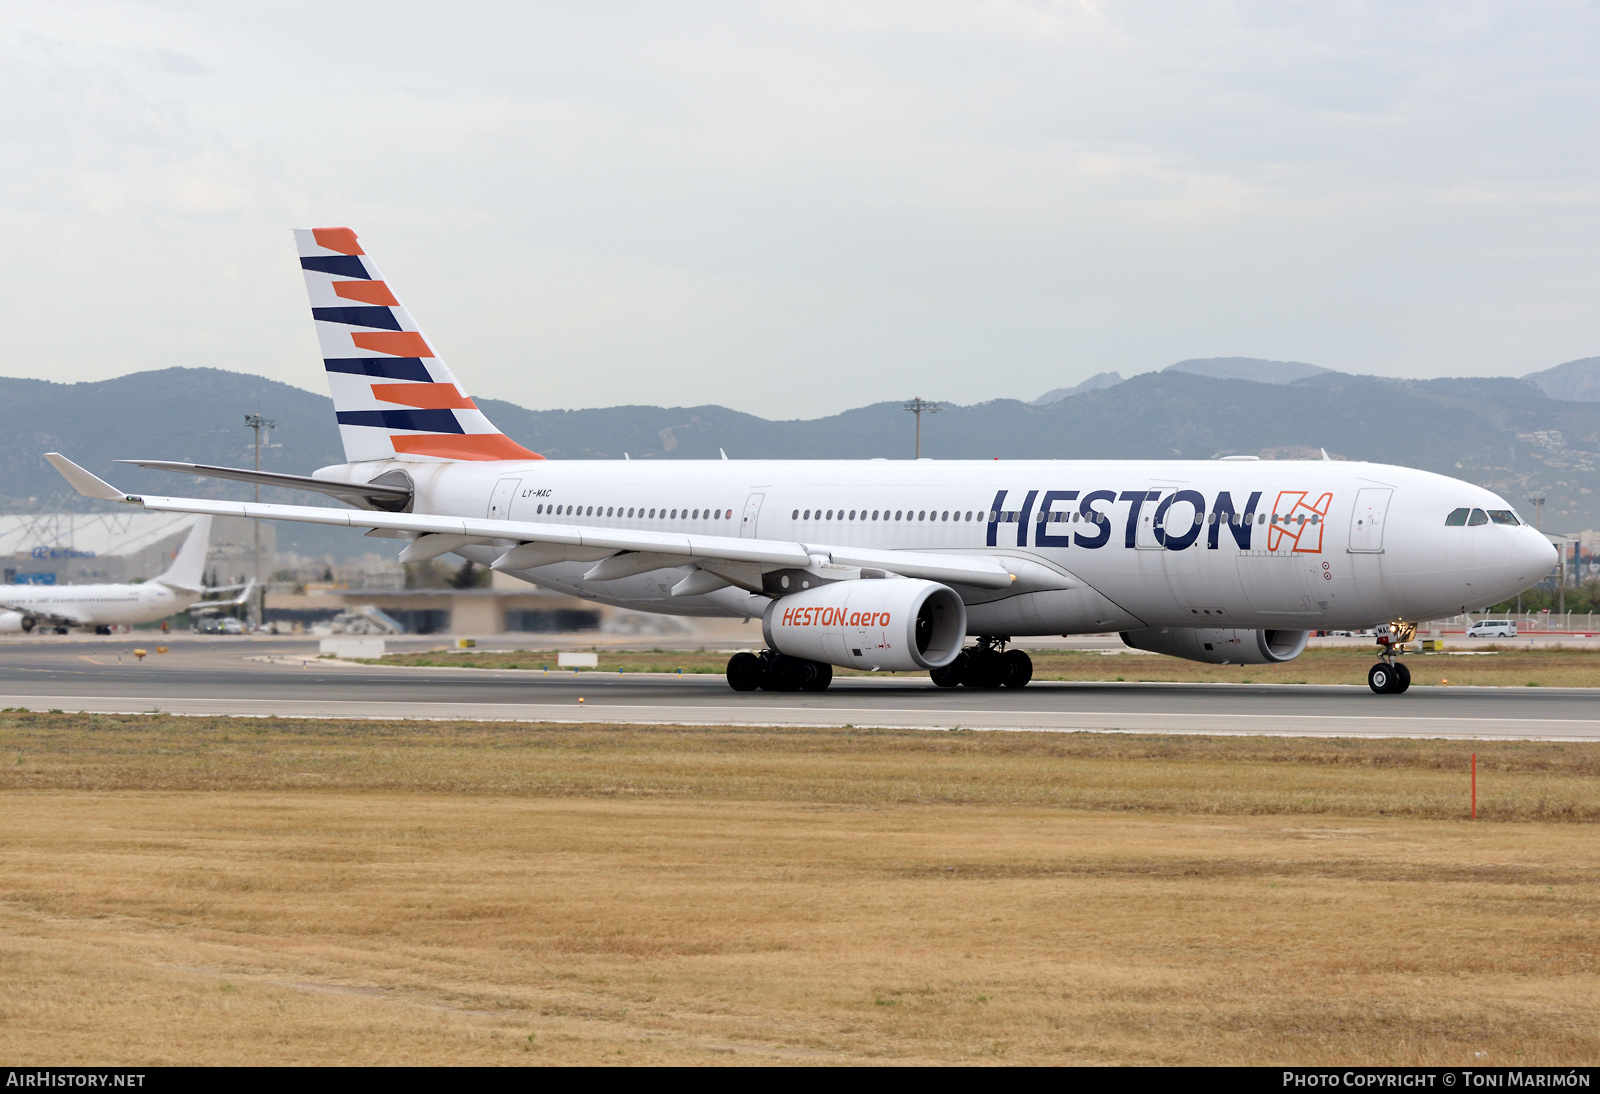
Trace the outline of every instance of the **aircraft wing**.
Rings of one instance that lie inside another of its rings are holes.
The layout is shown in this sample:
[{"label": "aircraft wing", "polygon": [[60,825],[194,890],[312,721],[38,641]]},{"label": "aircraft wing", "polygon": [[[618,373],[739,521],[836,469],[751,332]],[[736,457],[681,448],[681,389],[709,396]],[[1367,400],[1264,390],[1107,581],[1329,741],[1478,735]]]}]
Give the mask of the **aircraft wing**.
[{"label": "aircraft wing", "polygon": [[72,627],[93,625],[78,609],[68,606],[53,607],[47,610],[34,606],[8,603],[0,599],[0,611],[15,612],[53,626],[65,626]]},{"label": "aircraft wing", "polygon": [[1003,560],[993,557],[918,551],[887,551],[822,544],[514,521],[125,494],[55,452],[45,457],[84,495],[138,505],[148,510],[278,520],[373,529],[413,540],[399,555],[402,562],[422,561],[470,544],[496,544],[508,549],[497,568],[522,569],[569,559],[597,561],[626,552],[638,553],[637,566],[617,565],[593,574],[597,581],[660,568],[704,561],[802,569],[818,564],[875,568],[905,576],[990,588],[1008,588],[1015,579]]}]

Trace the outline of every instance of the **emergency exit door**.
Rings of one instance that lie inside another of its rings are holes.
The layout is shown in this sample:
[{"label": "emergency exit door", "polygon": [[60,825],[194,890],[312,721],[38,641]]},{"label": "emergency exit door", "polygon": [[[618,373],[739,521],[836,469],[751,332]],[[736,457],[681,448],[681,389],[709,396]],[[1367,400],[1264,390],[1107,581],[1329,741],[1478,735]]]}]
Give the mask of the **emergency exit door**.
[{"label": "emergency exit door", "polygon": [[505,520],[509,519],[511,507],[520,479],[512,478],[500,479],[496,485],[489,504],[487,515],[488,519]]},{"label": "emergency exit door", "polygon": [[740,538],[756,538],[759,512],[764,497],[763,493],[752,493],[747,500],[739,531]]},{"label": "emergency exit door", "polygon": [[1391,488],[1368,487],[1358,491],[1351,519],[1348,551],[1355,553],[1381,553],[1383,549],[1384,534],[1387,512],[1393,493]]}]

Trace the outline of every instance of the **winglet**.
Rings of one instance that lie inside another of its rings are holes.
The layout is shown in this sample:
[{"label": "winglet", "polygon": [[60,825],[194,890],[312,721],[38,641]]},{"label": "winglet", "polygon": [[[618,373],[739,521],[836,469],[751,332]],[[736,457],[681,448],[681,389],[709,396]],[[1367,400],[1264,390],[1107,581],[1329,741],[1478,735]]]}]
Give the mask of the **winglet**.
[{"label": "winglet", "polygon": [[136,500],[132,495],[128,495],[74,463],[59,453],[45,453],[45,457],[81,495],[102,500],[121,501]]}]

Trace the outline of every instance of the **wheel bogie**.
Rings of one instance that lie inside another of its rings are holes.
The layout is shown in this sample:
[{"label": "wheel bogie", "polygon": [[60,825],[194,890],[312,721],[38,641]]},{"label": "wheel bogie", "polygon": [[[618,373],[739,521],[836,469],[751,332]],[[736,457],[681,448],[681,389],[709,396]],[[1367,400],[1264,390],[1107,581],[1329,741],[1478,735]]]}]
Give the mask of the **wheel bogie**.
[{"label": "wheel bogie", "polygon": [[967,647],[948,665],[930,672],[930,676],[937,687],[963,686],[973,688],[1025,687],[1031,680],[1033,668],[1031,659],[1027,653],[1019,649],[1004,650],[998,647],[1001,640],[982,639],[978,645]]},{"label": "wheel bogie", "polygon": [[744,652],[734,654],[729,660],[726,675],[729,686],[736,691],[749,691],[762,690],[784,692],[805,691],[822,691],[831,685],[834,667],[827,664],[789,656],[770,650],[764,650],[759,654]]}]

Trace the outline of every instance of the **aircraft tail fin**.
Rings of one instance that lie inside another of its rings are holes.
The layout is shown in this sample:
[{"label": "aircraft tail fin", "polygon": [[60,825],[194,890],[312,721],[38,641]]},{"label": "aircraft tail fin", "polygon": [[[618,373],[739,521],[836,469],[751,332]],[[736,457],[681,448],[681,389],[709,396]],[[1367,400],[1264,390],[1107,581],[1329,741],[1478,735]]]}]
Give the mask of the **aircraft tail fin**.
[{"label": "aircraft tail fin", "polygon": [[394,294],[349,227],[293,230],[348,462],[395,459],[457,461],[523,460],[543,458],[506,437],[482,414],[426,339],[409,312]]},{"label": "aircraft tail fin", "polygon": [[212,517],[204,515],[198,517],[169,568],[154,580],[167,586],[188,591],[196,591],[203,588],[203,570],[209,548]]}]

